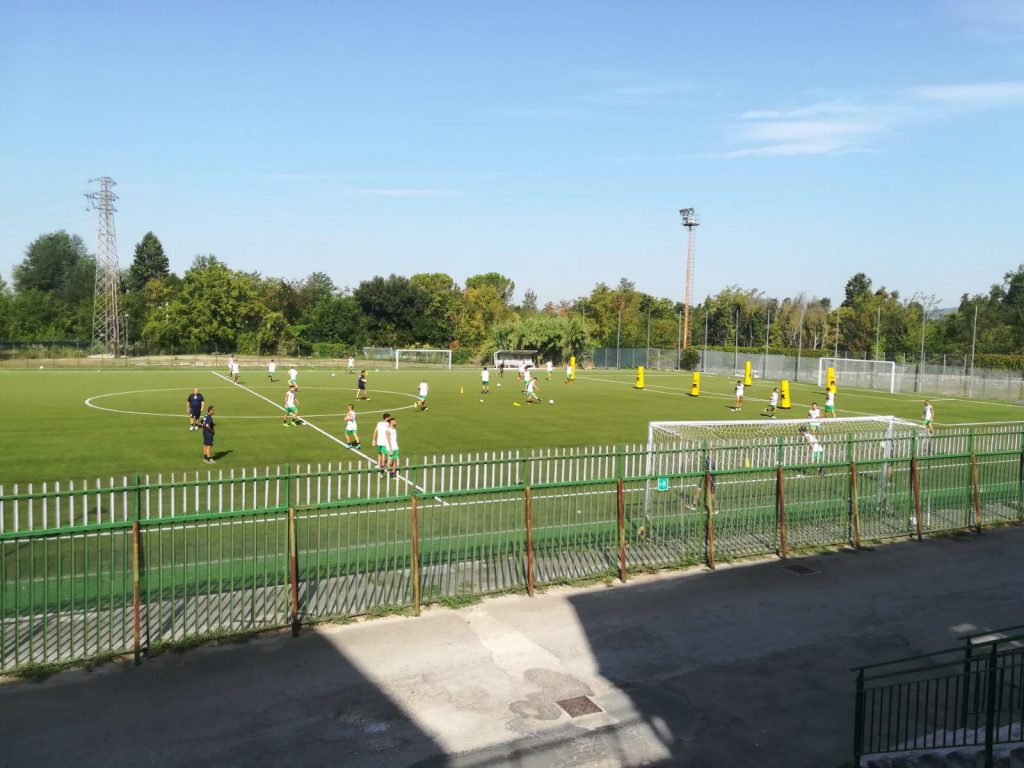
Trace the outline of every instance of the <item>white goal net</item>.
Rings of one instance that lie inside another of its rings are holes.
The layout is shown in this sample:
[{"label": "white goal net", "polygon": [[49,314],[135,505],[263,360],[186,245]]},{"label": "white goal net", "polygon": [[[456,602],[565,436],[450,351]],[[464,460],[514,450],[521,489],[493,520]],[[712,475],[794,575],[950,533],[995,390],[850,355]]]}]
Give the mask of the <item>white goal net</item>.
[{"label": "white goal net", "polygon": [[399,369],[403,367],[410,368],[420,368],[427,367],[452,369],[452,354],[450,349],[396,349],[394,353],[395,368]]},{"label": "white goal net", "polygon": [[[815,461],[835,462],[882,460],[910,456],[912,435],[922,432],[919,424],[892,416],[871,416],[821,419],[814,425],[804,419],[701,421],[661,421],[648,423],[648,476],[703,471],[705,457],[710,451],[715,457],[715,468],[720,470],[744,468],[773,468],[779,465],[804,464],[810,461],[814,442],[820,446]],[[814,438],[813,442],[804,435],[808,429]]]},{"label": "white goal net", "polygon": [[823,357],[818,361],[817,385],[823,387],[827,384],[826,379],[827,368],[833,367],[835,372],[837,388],[848,387],[885,390],[893,394],[896,389],[896,364],[892,361],[835,358]]}]

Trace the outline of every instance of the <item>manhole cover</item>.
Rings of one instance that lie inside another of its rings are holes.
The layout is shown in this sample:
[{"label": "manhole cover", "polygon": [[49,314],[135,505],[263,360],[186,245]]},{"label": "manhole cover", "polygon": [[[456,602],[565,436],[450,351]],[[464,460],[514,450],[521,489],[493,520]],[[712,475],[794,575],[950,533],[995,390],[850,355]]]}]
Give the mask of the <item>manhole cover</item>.
[{"label": "manhole cover", "polygon": [[785,569],[797,575],[808,575],[821,573],[819,571],[803,565],[796,564],[784,566]]},{"label": "manhole cover", "polygon": [[601,708],[586,696],[581,696],[555,702],[571,717],[574,718],[584,715],[602,712]]}]

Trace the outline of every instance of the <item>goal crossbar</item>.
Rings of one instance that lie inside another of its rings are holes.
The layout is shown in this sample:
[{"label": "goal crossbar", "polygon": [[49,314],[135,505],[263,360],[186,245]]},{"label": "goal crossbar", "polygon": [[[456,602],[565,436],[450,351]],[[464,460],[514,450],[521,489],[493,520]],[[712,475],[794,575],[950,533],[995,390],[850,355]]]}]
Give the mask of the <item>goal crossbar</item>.
[{"label": "goal crossbar", "polygon": [[822,387],[826,385],[826,374],[829,367],[834,368],[837,385],[873,389],[887,389],[891,393],[895,393],[896,385],[896,365],[895,361],[823,357],[818,359],[817,385]]}]

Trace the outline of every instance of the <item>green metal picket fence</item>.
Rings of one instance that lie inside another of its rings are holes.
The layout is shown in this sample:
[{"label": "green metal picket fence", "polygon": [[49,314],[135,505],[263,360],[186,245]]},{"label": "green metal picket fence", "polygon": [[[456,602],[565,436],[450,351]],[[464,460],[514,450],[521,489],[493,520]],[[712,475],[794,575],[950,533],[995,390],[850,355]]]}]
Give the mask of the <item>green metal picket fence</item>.
[{"label": "green metal picket fence", "polygon": [[120,484],[0,494],[0,511],[8,516],[0,537],[0,671],[148,649],[193,638],[292,625],[383,610],[408,609],[447,599],[596,578],[627,578],[630,570],[680,566],[789,553],[810,547],[860,545],[862,541],[906,537],[1019,521],[1024,515],[1024,455],[1021,425],[969,429],[884,447],[845,439],[830,446],[824,464],[784,463],[751,467],[746,445],[716,446],[712,465],[705,450],[681,459],[672,447],[610,447],[487,457],[484,464],[459,465],[450,456],[408,465],[408,482],[385,484],[374,470],[353,466],[284,468],[162,483],[136,476]]}]

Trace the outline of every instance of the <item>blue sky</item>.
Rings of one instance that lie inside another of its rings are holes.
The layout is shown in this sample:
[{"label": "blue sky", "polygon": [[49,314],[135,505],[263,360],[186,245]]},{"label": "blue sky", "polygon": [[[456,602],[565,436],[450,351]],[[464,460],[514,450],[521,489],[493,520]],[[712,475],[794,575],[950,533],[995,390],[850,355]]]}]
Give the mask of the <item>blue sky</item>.
[{"label": "blue sky", "polygon": [[0,273],[6,278],[36,235],[64,227],[95,247],[95,214],[85,210],[88,179],[106,174],[118,181],[118,243],[123,267],[144,232],[155,231],[179,274],[201,253],[213,253],[234,267],[293,279],[321,269],[348,287],[376,274],[446,271],[457,279],[496,269],[547,301],[586,295],[596,282],[629,277],[641,290],[682,301],[686,242],[677,211],[690,205],[698,211],[695,300],[733,284],[781,297],[805,293],[840,300],[846,280],[857,270],[902,295],[931,294],[948,307],[964,292],[981,292],[1024,261],[1024,2],[981,0],[832,3],[539,2],[95,3],[0,1]]}]

